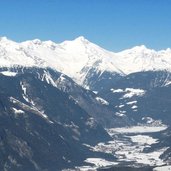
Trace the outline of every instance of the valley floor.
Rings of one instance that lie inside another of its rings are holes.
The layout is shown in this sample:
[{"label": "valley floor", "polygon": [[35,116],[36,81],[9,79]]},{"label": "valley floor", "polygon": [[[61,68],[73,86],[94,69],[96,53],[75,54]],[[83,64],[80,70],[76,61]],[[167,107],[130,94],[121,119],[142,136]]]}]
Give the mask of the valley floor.
[{"label": "valley floor", "polygon": [[[115,128],[109,129],[107,130],[113,139],[113,141],[111,141],[104,143],[100,143],[98,144],[94,147],[90,147],[92,151],[97,151],[112,154],[116,156],[117,157],[117,161],[108,161],[104,159],[100,158],[89,158],[84,161],[88,164],[92,164],[95,166],[88,166],[78,167],[77,169],[81,170],[82,171],[95,170],[100,167],[110,166],[112,167],[120,165],[128,165],[136,167],[139,166],[145,166],[143,165],[156,167],[160,166],[165,165],[167,164],[159,157],[167,150],[168,147],[161,148],[156,150],[156,149],[151,147],[154,145],[158,143],[159,141],[158,139],[154,137],[154,133],[159,133],[167,128],[167,126],[166,125],[154,126],[140,125],[138,126],[131,127]],[[163,169],[161,168],[165,168],[166,171],[170,169],[169,165],[164,167],[160,168],[153,169],[157,171]]]}]

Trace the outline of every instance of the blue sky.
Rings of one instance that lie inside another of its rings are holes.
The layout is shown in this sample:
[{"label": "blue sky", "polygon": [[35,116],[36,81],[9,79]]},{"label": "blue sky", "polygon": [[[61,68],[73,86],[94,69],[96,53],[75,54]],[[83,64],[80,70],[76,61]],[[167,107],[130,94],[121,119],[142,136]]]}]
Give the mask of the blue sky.
[{"label": "blue sky", "polygon": [[25,40],[38,38],[42,40],[48,40],[50,39],[56,42],[61,42],[67,39],[68,40],[73,39],[81,35],[85,37],[89,40],[109,50],[118,51],[138,45],[142,45],[143,44],[150,48],[153,48],[157,50],[162,49],[166,49],[167,47],[171,47],[171,0],[0,0],[0,36],[6,36],[11,39],[19,42]]}]

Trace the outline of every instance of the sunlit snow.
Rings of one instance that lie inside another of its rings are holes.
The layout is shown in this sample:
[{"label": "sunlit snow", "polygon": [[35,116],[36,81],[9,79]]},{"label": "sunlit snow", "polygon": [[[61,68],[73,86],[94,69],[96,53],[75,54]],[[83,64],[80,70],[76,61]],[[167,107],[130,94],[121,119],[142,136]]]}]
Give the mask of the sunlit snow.
[{"label": "sunlit snow", "polygon": [[107,101],[100,97],[96,97],[96,100],[101,104],[105,105],[109,105],[109,103]]},{"label": "sunlit snow", "polygon": [[2,74],[6,76],[13,77],[17,75],[17,73],[16,72],[4,71],[2,72],[0,72]]},{"label": "sunlit snow", "polygon": [[[0,67],[20,66],[24,66],[29,67],[33,66],[40,67],[50,67],[63,73],[75,79],[79,84],[83,83],[88,71],[92,68],[94,68],[96,72],[100,72],[101,74],[105,71],[113,72],[118,73],[122,75],[127,74],[143,71],[166,70],[171,71],[171,50],[166,50],[156,51],[149,49],[144,46],[137,46],[131,49],[125,50],[121,52],[116,53],[108,51],[92,43],[83,37],[82,36],[70,41],[65,41],[58,44],[49,40],[50,41],[42,41],[38,39],[23,42],[19,43],[13,41],[6,38],[1,38],[0,43]],[[121,90],[117,90],[110,90],[114,92],[114,93],[121,92]]]}]

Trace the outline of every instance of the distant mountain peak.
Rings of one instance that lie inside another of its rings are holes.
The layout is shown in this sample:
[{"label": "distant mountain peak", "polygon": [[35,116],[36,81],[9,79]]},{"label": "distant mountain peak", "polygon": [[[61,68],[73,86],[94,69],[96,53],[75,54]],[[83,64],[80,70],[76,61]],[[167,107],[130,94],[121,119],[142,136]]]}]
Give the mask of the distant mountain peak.
[{"label": "distant mountain peak", "polygon": [[156,51],[147,47],[144,45],[138,45],[140,46],[135,46],[129,49],[127,49],[117,53],[118,54],[122,55],[120,56],[125,55],[127,56],[134,55],[134,57],[132,56],[133,59],[135,56],[140,57],[147,57],[152,55],[150,54],[155,54],[152,56],[156,56],[154,55],[158,53],[161,51]]},{"label": "distant mountain peak", "polygon": [[39,39],[35,39],[31,41],[35,44],[41,44],[43,42]]},{"label": "distant mountain peak", "polygon": [[[144,45],[138,45],[140,46],[135,46],[130,49],[127,50],[131,51],[135,51],[139,52],[146,51],[155,51],[152,49],[150,49]],[[126,50],[125,49],[125,51],[126,51]]]},{"label": "distant mountain peak", "polygon": [[0,41],[8,41],[8,38],[4,36],[2,37],[0,37]]},{"label": "distant mountain peak", "polygon": [[76,38],[75,41],[79,41],[83,42],[88,41],[84,36],[80,36]]},{"label": "distant mountain peak", "polygon": [[17,43],[13,41],[4,36],[2,37],[0,37],[0,43],[5,45],[6,44],[12,43],[16,44]]},{"label": "distant mountain peak", "polygon": [[80,36],[72,40],[68,40],[63,42],[64,44],[67,43],[73,44],[77,44],[84,45],[92,43],[91,42],[83,36]]},{"label": "distant mountain peak", "polygon": [[140,50],[149,49],[144,45],[138,45],[140,46],[136,46],[133,48],[142,49]]}]

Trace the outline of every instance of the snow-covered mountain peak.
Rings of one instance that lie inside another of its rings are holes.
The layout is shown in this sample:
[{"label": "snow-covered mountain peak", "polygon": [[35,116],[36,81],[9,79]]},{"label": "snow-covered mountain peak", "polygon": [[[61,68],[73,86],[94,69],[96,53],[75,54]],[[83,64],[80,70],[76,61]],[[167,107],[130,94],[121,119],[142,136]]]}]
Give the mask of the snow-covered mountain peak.
[{"label": "snow-covered mountain peak", "polygon": [[0,37],[0,41],[3,42],[8,41],[8,38],[4,36],[2,37]]},{"label": "snow-covered mountain peak", "polygon": [[35,39],[31,41],[35,44],[39,44],[38,45],[42,44],[42,41],[39,39]]},{"label": "snow-covered mountain peak", "polygon": [[11,40],[6,37],[0,37],[0,43],[1,47],[5,47],[9,45],[11,46],[15,46],[17,43]]},{"label": "snow-covered mountain peak", "polygon": [[90,46],[96,45],[92,43],[82,36],[79,37],[73,40],[67,40],[61,43],[60,42],[60,46],[67,50],[69,50],[74,49],[72,50],[78,52],[78,51],[82,52],[80,51],[86,51],[84,50],[88,47],[87,46],[91,47]]},{"label": "snow-covered mountain peak", "polygon": [[130,49],[125,50],[118,53],[117,54],[119,57],[119,62],[118,67],[126,74],[127,74],[144,71],[145,71],[166,70],[171,71],[171,50],[170,52],[165,50],[161,51],[156,51],[152,49],[148,49],[146,46],[142,45],[143,46],[137,46]]},{"label": "snow-covered mountain peak", "polygon": [[46,41],[42,41],[38,39],[31,40],[19,43],[17,43],[4,37],[0,38],[0,66],[12,66],[14,65],[25,66],[50,67],[63,73],[74,79],[78,82],[83,82],[83,80],[91,69],[93,69],[93,72],[99,73],[103,73],[105,71],[113,72],[121,74],[126,74],[143,71],[154,70],[161,70],[163,69],[171,71],[171,49],[168,48],[167,50],[157,51],[150,49],[143,45],[138,46],[116,53],[108,51],[93,43],[88,40],[82,36],[81,36],[73,40],[68,41],[68,40],[58,44],[50,40]]},{"label": "snow-covered mountain peak", "polygon": [[171,48],[167,48],[165,51],[169,53],[171,53]]},{"label": "snow-covered mountain peak", "polygon": [[[71,41],[64,41],[63,43],[59,44],[60,48],[61,48],[60,51],[62,53],[64,61],[63,59],[64,64],[66,62],[69,70],[67,70],[67,74],[65,71],[64,73],[68,75],[73,78],[77,77],[79,81],[80,77],[82,77],[83,78],[86,73],[83,73],[81,72],[83,68],[90,68],[86,70],[88,70],[93,67],[97,67],[97,70],[101,68],[105,69],[104,68],[105,63],[103,62],[105,57],[107,59],[113,53],[104,49],[93,43],[92,43],[82,36],[79,37]],[[100,64],[99,63],[99,61],[101,65],[96,65],[94,64],[96,63]],[[72,77],[71,75],[72,73]]]},{"label": "snow-covered mountain peak", "polygon": [[84,36],[80,36],[78,37],[73,41],[85,42],[89,42]]},{"label": "snow-covered mountain peak", "polygon": [[136,46],[132,48],[124,50],[118,53],[121,54],[129,54],[127,55],[131,54],[135,54],[138,55],[139,54],[143,54],[156,53],[156,51],[152,49],[147,48],[145,45],[139,45],[141,46]]},{"label": "snow-covered mountain peak", "polygon": [[147,50],[148,48],[144,45],[138,45],[140,46],[136,46],[131,49],[133,49],[138,51],[143,50]]},{"label": "snow-covered mountain peak", "polygon": [[42,45],[43,41],[42,41],[39,39],[32,39],[34,40],[29,40],[19,43],[21,46],[28,47],[38,46]]}]

